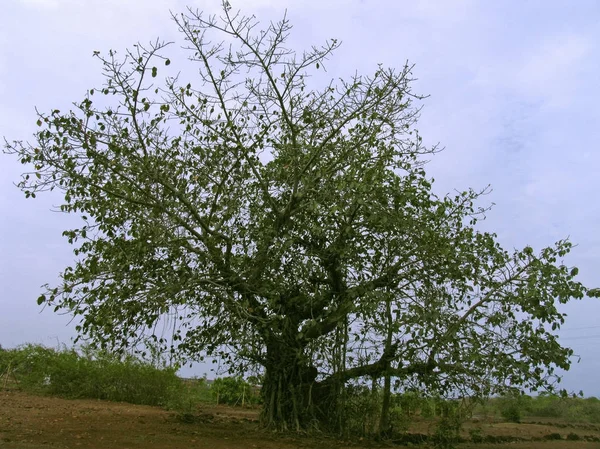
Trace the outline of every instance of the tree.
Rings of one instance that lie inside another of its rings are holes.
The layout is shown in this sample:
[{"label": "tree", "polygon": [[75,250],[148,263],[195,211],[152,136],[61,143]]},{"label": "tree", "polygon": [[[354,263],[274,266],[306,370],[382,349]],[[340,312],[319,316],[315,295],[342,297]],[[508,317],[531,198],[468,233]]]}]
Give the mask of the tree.
[{"label": "tree", "polygon": [[[562,347],[553,332],[564,320],[556,305],[590,293],[558,259],[568,254],[572,244],[564,240],[536,255],[530,247],[509,253],[501,248],[494,235],[475,229],[485,210],[474,203],[483,192],[469,190],[452,196],[436,197],[424,170],[424,156],[437,152],[437,148],[424,148],[415,126],[419,110],[411,88],[411,66],[398,70],[379,67],[372,76],[357,76],[318,87],[308,75],[320,71],[339,44],[335,39],[298,55],[285,46],[291,27],[286,18],[258,32],[254,19],[233,13],[226,2],[220,18],[191,11],[173,17],[185,40],[190,59],[199,72],[193,85],[174,77],[157,77],[170,63],[167,43],[139,44],[119,59],[115,50],[100,58],[107,83],[98,89],[91,89],[73,111],[40,114],[34,143],[6,142],[6,151],[33,167],[18,184],[28,198],[55,188],[65,195],[60,211],[81,216],[83,226],[63,232],[77,255],[77,262],[63,271],[60,286],[47,286],[38,303],[68,311],[80,320],[79,334],[101,346],[128,347],[146,339],[187,360],[218,355],[238,373],[257,366],[263,373],[263,423],[278,428],[325,427],[344,422],[328,408],[337,404],[347,382],[358,379],[394,378],[397,384],[440,393],[488,394],[509,385],[536,388],[549,387],[554,367],[568,368],[571,350]],[[167,317],[175,322],[169,338],[155,332],[157,322]],[[210,44],[216,33],[228,43]]]}]

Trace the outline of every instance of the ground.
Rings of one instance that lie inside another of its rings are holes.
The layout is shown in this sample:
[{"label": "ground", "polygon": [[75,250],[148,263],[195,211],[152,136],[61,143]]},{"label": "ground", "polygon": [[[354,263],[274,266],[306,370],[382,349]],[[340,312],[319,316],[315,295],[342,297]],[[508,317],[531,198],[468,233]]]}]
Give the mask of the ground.
[{"label": "ground", "polygon": [[[94,400],[70,400],[52,397],[37,396],[14,390],[0,391],[0,448],[28,449],[33,448],[146,449],[198,449],[202,448],[223,449],[290,449],[294,448],[313,449],[349,449],[399,447],[391,442],[380,443],[359,441],[344,442],[327,438],[303,437],[284,437],[258,429],[257,410],[212,406],[205,406],[191,423],[182,422],[175,414],[156,407],[143,406]],[[507,436],[517,436],[523,438],[542,437],[551,433],[560,433],[563,439],[571,432],[583,436],[600,437],[600,426],[588,425],[566,425],[562,423],[526,424],[489,423],[475,421],[468,424],[464,434],[475,428],[481,429],[484,435]],[[600,448],[600,441],[533,441],[496,444],[476,444],[466,443],[459,446],[464,449],[500,449],[504,447],[518,449],[585,449]],[[426,423],[417,423],[412,432],[426,431]]]}]

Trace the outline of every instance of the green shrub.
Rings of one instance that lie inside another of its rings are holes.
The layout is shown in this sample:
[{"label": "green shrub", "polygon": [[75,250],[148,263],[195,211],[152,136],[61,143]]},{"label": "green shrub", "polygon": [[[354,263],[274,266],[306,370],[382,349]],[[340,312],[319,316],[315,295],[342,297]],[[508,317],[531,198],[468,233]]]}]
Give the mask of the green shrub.
[{"label": "green shrub", "polygon": [[501,408],[501,416],[509,422],[517,423],[521,423],[521,411],[517,403],[511,403],[505,407]]},{"label": "green shrub", "polygon": [[38,345],[26,345],[15,349],[1,352],[0,361],[0,369],[7,370],[10,363],[12,373],[22,389],[33,392],[50,394],[71,398],[92,398],[151,405],[163,405],[168,401],[181,382],[174,369],[158,369],[131,356],[122,356],[102,351],[94,351],[88,348],[83,349],[83,355],[73,349],[56,350]]},{"label": "green shrub", "polygon": [[421,410],[423,405],[426,401],[418,392],[412,391],[407,391],[402,394],[396,395],[396,401],[402,411],[402,414],[408,417],[415,415],[417,411]]},{"label": "green shrub", "polygon": [[251,385],[241,377],[227,377],[216,379],[211,386],[211,390],[215,399],[218,404],[238,405],[243,406],[248,405],[252,405],[260,403],[260,395],[258,389]]},{"label": "green shrub", "polygon": [[[374,390],[364,385],[351,384],[346,387],[344,399],[344,409],[342,418],[346,434],[356,436],[370,436],[377,432],[381,416],[381,391],[377,388]],[[394,427],[399,424],[393,421],[398,419],[396,407],[392,407],[390,411],[390,421]]]},{"label": "green shrub", "polygon": [[193,415],[197,410],[199,404],[204,403],[213,402],[212,393],[204,378],[188,379],[184,380],[171,389],[168,400],[164,405],[169,410],[173,410],[179,413],[182,420],[187,422],[190,419],[188,415]]},{"label": "green shrub", "polygon": [[519,422],[523,417],[538,418],[558,418],[567,422],[577,422],[600,423],[600,400],[594,397],[586,398],[560,396],[546,393],[535,397],[523,395],[512,394],[497,398],[491,398],[477,408],[477,414],[487,415],[489,411],[493,415],[500,416],[508,421]]},{"label": "green shrub", "polygon": [[474,428],[469,430],[469,434],[470,436],[471,442],[476,443],[478,444],[483,442],[484,440],[483,433],[481,428]]},{"label": "green shrub", "polygon": [[529,396],[521,394],[518,392],[513,392],[497,399],[497,404],[501,416],[508,422],[520,423],[523,415],[532,409],[533,399]]},{"label": "green shrub", "polygon": [[435,399],[431,398],[424,398],[421,404],[421,416],[424,418],[431,418],[435,417],[436,411]]},{"label": "green shrub", "polygon": [[558,433],[549,433],[551,434],[544,435],[543,438],[545,440],[561,440],[562,438],[562,436]]},{"label": "green shrub", "polygon": [[565,410],[564,403],[564,399],[561,398],[555,395],[539,395],[534,402],[533,410],[532,411],[535,416],[543,417],[560,418],[563,414]]},{"label": "green shrub", "polygon": [[433,437],[434,447],[442,449],[449,449],[454,448],[459,441],[461,425],[462,423],[457,413],[450,412],[441,418],[437,423]]}]

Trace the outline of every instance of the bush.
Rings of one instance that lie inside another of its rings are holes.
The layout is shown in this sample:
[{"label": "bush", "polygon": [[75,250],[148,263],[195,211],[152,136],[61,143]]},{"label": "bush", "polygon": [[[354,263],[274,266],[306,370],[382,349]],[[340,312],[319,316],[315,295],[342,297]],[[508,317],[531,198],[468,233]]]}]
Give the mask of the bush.
[{"label": "bush", "polygon": [[436,414],[436,408],[435,399],[433,398],[424,398],[421,405],[421,416],[424,418],[434,418]]},{"label": "bush", "polygon": [[534,399],[529,396],[520,394],[519,392],[514,392],[502,397],[497,400],[497,404],[502,418],[509,422],[520,423],[524,413],[531,410]]},{"label": "bush", "polygon": [[197,410],[199,404],[213,401],[212,393],[204,378],[195,378],[193,379],[184,379],[175,387],[171,391],[165,406],[168,410],[173,410],[179,413],[179,419],[188,422],[195,422],[194,414]]},{"label": "bush", "polygon": [[408,391],[395,397],[396,400],[401,410],[402,410],[402,414],[408,417],[415,415],[417,411],[421,409],[423,405],[426,401],[426,399],[422,398],[419,393],[412,391]]},{"label": "bush", "polygon": [[[69,398],[90,398],[166,407],[178,413],[178,419],[187,422],[195,422],[197,407],[200,403],[213,402],[217,399],[219,403],[234,405],[260,404],[260,394],[258,388],[240,378],[216,379],[211,389],[205,379],[180,379],[176,374],[176,369],[146,362],[129,355],[120,355],[104,351],[99,351],[86,347],[79,350],[69,349],[54,349],[32,344],[8,350],[0,350],[0,376],[6,373],[16,380],[20,388],[31,393],[56,395]],[[258,378],[252,378],[252,382],[258,382]]]},{"label": "bush", "polygon": [[[347,435],[362,436],[371,436],[377,432],[379,423],[381,416],[381,391],[377,388],[374,390],[364,385],[351,385],[346,387],[344,399],[344,407],[342,419],[344,424]],[[399,424],[394,422],[398,417],[396,407],[390,408],[390,421],[393,426]]]},{"label": "bush", "polygon": [[471,442],[476,443],[478,444],[483,442],[484,440],[483,434],[481,428],[474,428],[469,430],[469,434],[470,436]]},{"label": "bush", "polygon": [[533,410],[532,411],[535,416],[543,417],[558,418],[562,417],[565,409],[564,399],[561,398],[555,395],[539,395],[534,402]]},{"label": "bush", "polygon": [[449,415],[443,416],[438,422],[433,437],[434,447],[444,449],[454,448],[459,441],[460,440],[459,435],[462,424],[458,415],[453,413],[447,414]]},{"label": "bush", "polygon": [[501,416],[509,422],[517,423],[521,423],[521,411],[517,403],[511,403],[511,404],[501,409]]},{"label": "bush", "polygon": [[491,398],[485,404],[478,407],[478,413],[486,415],[488,410],[494,414],[499,415],[507,421],[518,422],[524,417],[551,418],[559,418],[567,422],[577,422],[600,423],[600,400],[594,397],[586,398],[557,396],[553,394],[541,394],[535,398],[525,395],[511,394],[498,398]]},{"label": "bush", "polygon": [[57,350],[37,345],[26,345],[18,348],[0,353],[0,371],[5,372],[9,366],[20,387],[27,391],[56,395],[71,398],[91,398],[151,405],[164,405],[179,387],[181,383],[174,369],[158,369],[131,356],[122,356],[102,351],[94,351],[85,347],[83,355],[72,349]]},{"label": "bush", "polygon": [[252,405],[260,403],[260,395],[258,389],[240,377],[226,377],[216,379],[211,386],[211,390],[215,399],[218,404],[239,405],[243,406],[248,405]]},{"label": "bush", "polygon": [[542,438],[545,440],[561,440],[562,438],[562,436],[558,433],[551,433],[546,435]]}]

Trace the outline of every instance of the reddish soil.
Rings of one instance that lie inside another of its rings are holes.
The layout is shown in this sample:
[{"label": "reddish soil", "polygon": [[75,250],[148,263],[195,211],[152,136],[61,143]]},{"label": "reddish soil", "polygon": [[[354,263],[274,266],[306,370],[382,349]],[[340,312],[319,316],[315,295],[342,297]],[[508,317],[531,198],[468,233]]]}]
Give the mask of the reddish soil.
[{"label": "reddish soil", "polygon": [[218,406],[205,406],[192,423],[179,422],[176,415],[160,408],[95,400],[70,400],[53,397],[37,396],[13,390],[0,391],[0,448],[32,448],[147,449],[174,449],[178,448],[193,449],[207,448],[222,449],[279,449],[304,448],[308,449],[333,448],[344,449],[352,446],[331,439],[287,438],[261,430],[257,424],[258,411]]},{"label": "reddish soil", "polygon": [[[397,447],[393,443],[343,442],[326,438],[284,437],[261,430],[257,423],[257,411],[224,407],[204,406],[192,424],[180,422],[175,415],[160,408],[94,400],[69,400],[52,397],[36,396],[14,390],[0,391],[0,448],[28,449],[33,448],[148,449],[204,448],[223,449],[280,449],[303,448],[307,449]],[[536,424],[476,423],[467,424],[465,433],[468,437],[470,429],[480,429],[483,435],[516,436],[523,438],[542,437],[553,432],[560,433],[563,438],[570,432],[583,436],[589,435],[600,436],[600,426],[583,426],[555,427],[552,423]],[[533,441],[496,444],[464,444],[459,447],[466,449],[500,449],[504,447],[519,449],[583,449],[600,448],[600,442],[562,441]],[[427,433],[427,422],[417,423],[411,431]]]}]

